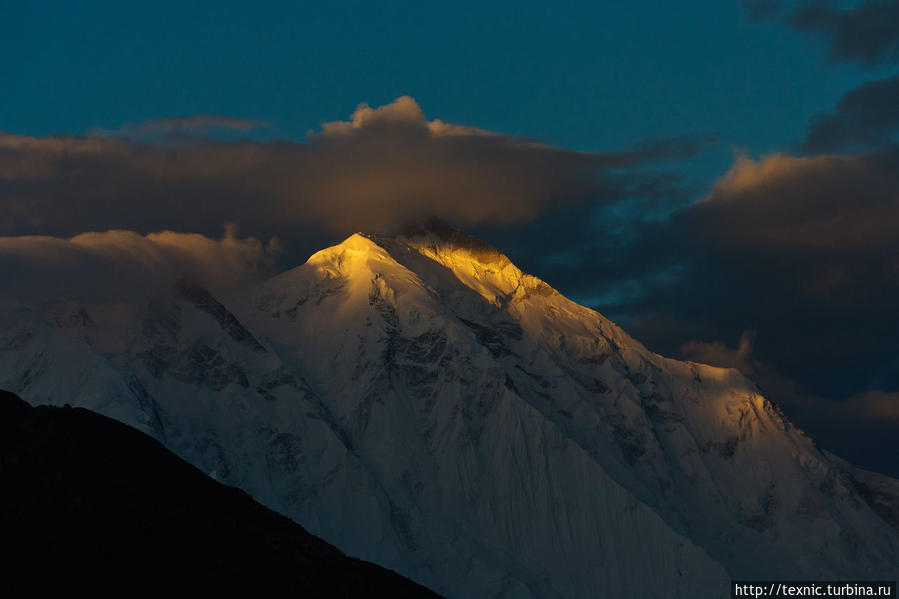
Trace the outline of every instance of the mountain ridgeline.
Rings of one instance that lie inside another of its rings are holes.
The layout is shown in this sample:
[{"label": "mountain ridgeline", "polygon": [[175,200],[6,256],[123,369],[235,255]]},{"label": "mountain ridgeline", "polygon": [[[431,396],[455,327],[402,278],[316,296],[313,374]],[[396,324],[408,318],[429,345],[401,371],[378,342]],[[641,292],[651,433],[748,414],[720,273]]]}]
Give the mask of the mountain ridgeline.
[{"label": "mountain ridgeline", "polygon": [[348,554],[390,568],[448,597],[597,597],[728,596],[730,579],[895,579],[899,573],[899,481],[859,470],[823,451],[738,371],[667,359],[649,351],[600,314],[568,300],[544,282],[522,272],[496,250],[456,230],[431,226],[407,230],[393,238],[357,234],[266,282],[219,297],[185,281],[147,300],[110,308],[68,298],[51,305],[9,304],[0,309],[0,383],[33,404],[82,406],[139,428],[215,479],[240,488]]}]

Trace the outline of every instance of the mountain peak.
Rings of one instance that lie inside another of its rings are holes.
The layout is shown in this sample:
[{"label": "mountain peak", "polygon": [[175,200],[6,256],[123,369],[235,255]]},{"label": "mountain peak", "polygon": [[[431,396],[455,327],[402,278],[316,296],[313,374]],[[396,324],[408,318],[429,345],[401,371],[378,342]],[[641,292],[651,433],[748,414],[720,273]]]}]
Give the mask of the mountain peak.
[{"label": "mountain peak", "polygon": [[[369,239],[385,249],[399,263],[422,277],[425,271],[448,270],[457,280],[495,305],[504,305],[516,298],[559,295],[553,288],[537,278],[523,272],[512,263],[510,259],[494,247],[438,219],[408,224],[393,237],[366,235]],[[428,259],[423,262],[420,257]],[[429,282],[434,283],[433,276]]]},{"label": "mountain peak", "polygon": [[356,279],[365,278],[371,275],[371,271],[379,270],[378,264],[393,263],[394,261],[384,247],[376,242],[369,236],[363,233],[354,233],[338,244],[319,251],[312,255],[300,269],[305,270],[311,269],[322,274],[327,278]]},{"label": "mountain peak", "polygon": [[351,235],[339,244],[318,251],[309,258],[308,262],[315,263],[325,261],[348,252],[359,253],[383,253],[384,249],[372,240],[370,236],[362,232],[358,232]]},{"label": "mountain peak", "polygon": [[385,276],[406,288],[411,281],[419,280],[413,287],[425,285],[435,288],[441,287],[439,280],[455,279],[496,306],[504,305],[517,298],[561,296],[551,287],[542,281],[521,271],[501,252],[488,244],[441,221],[433,219],[422,223],[408,225],[393,237],[357,232],[340,243],[313,254],[303,266],[275,278],[282,281],[310,276],[351,281],[367,288],[371,279]]}]

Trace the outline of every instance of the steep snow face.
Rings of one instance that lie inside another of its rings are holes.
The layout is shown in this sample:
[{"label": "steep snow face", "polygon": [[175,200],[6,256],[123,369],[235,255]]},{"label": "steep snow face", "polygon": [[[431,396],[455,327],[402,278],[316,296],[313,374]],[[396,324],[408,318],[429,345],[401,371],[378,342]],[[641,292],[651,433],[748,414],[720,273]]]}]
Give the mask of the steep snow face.
[{"label": "steep snow face", "polygon": [[[847,467],[826,456],[739,372],[672,360],[653,354],[601,315],[571,301],[535,277],[522,273],[501,254],[460,232],[444,234],[427,231],[414,237],[380,241],[398,259],[428,280],[454,312],[502,334],[493,351],[508,356],[499,358],[518,395],[564,431],[631,492],[658,512],[677,531],[694,540],[736,577],[789,576],[799,571],[820,577],[839,576],[848,570],[893,574],[899,570],[899,557],[894,513],[869,498],[883,498],[884,483],[866,485],[864,474],[853,476]],[[480,309],[480,322],[473,303],[453,292],[452,280],[461,282],[496,309]],[[446,268],[452,276],[437,275],[429,261]]]},{"label": "steep snow face", "polygon": [[384,239],[357,234],[254,289],[222,300],[186,283],[144,305],[105,307],[101,313],[119,315],[103,323],[99,308],[68,301],[46,306],[0,306],[0,383],[31,402],[82,405],[140,427],[216,478],[239,486],[348,553],[390,567],[451,597],[726,596],[728,578],[895,578],[899,572],[899,482],[860,471],[820,451],[738,372],[665,359],[647,350],[598,313],[575,304],[538,279],[521,272],[502,254],[459,232],[426,230],[414,236]]},{"label": "steep snow face", "polygon": [[[629,588],[640,596],[675,587],[686,594],[723,588],[727,578],[721,567],[613,480],[587,452],[518,395],[508,377],[487,327],[461,318],[440,301],[436,291],[370,239],[358,235],[313,256],[306,265],[268,282],[255,298],[262,316],[253,324],[279,347],[291,348],[282,355],[292,367],[305,370],[308,382],[326,406],[330,419],[355,455],[372,469],[391,498],[390,517],[399,536],[398,545],[373,547],[347,540],[346,550],[355,555],[398,556],[384,563],[451,596],[499,596],[580,597],[623,593]],[[418,563],[409,571],[409,556]]]}]

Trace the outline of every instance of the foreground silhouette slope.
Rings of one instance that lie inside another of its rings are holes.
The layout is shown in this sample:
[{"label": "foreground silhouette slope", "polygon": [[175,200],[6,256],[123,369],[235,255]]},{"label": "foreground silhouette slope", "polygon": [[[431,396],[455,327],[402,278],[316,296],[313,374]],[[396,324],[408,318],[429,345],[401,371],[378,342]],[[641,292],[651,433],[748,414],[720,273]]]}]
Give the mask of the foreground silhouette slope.
[{"label": "foreground silhouette slope", "polygon": [[214,597],[218,593],[316,597],[354,597],[378,595],[394,597],[438,597],[434,593],[386,569],[347,556],[283,516],[263,507],[238,489],[218,483],[165,449],[161,444],[137,430],[90,411],[78,408],[32,407],[11,393],[0,391],[0,477],[4,483],[0,499],[0,528],[7,551],[1,567],[5,590],[12,596],[84,591],[125,593],[154,591],[168,594],[199,593]]}]

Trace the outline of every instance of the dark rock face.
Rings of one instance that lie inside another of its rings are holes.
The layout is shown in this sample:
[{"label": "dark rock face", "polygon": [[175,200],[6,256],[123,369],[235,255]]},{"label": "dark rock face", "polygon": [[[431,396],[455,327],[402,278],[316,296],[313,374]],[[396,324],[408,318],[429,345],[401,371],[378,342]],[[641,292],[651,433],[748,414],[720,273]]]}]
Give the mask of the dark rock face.
[{"label": "dark rock face", "polygon": [[218,323],[221,328],[233,339],[250,347],[255,351],[262,352],[267,351],[255,338],[224,305],[219,302],[204,288],[186,279],[181,279],[176,284],[176,293],[182,298],[190,302],[197,308],[211,315]]},{"label": "dark rock face", "polygon": [[204,385],[215,391],[220,391],[230,384],[234,383],[246,389],[249,385],[248,378],[239,366],[226,360],[218,351],[205,344],[198,342],[182,350],[171,346],[159,345],[138,355],[149,373],[156,378],[167,374],[180,381],[196,385]]},{"label": "dark rock face", "polygon": [[513,352],[506,346],[501,335],[491,328],[459,317],[460,321],[473,331],[479,343],[488,349],[493,357],[499,357],[505,355],[512,355]]},{"label": "dark rock face", "polygon": [[121,595],[159,593],[167,596],[200,593],[204,596],[385,597],[437,597],[433,593],[391,571],[346,556],[290,520],[258,504],[240,490],[220,484],[166,450],[154,440],[125,425],[80,408],[33,408],[11,393],[0,391],[0,523],[6,555],[0,563],[0,577],[9,596],[56,596],[77,591]]},{"label": "dark rock face", "polygon": [[897,497],[882,490],[876,489],[858,480],[852,480],[856,489],[861,496],[881,518],[894,528],[899,529],[899,504],[897,504]]}]

